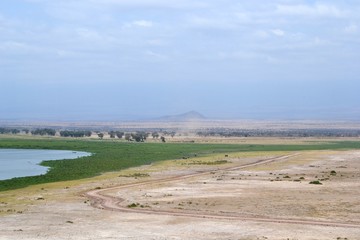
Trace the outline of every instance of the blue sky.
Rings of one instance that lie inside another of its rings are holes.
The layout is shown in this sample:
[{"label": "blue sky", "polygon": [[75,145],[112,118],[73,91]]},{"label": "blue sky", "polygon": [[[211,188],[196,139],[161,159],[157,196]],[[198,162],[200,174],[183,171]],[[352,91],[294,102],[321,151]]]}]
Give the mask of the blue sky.
[{"label": "blue sky", "polygon": [[309,119],[348,119],[357,120],[360,116],[360,14],[360,1],[335,1],[276,0],[272,1],[206,0],[13,0],[0,1],[0,119],[95,120],[115,120],[148,118],[194,110],[214,118]]}]

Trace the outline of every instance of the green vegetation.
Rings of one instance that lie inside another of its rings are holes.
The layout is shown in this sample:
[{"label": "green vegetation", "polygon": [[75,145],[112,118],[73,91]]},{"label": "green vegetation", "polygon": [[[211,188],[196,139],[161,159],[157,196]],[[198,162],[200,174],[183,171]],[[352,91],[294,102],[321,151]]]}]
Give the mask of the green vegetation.
[{"label": "green vegetation", "polygon": [[45,129],[38,129],[31,131],[31,134],[34,135],[39,135],[43,136],[47,135],[51,136],[55,136],[56,132],[56,130],[47,128],[43,128]]},{"label": "green vegetation", "polygon": [[137,203],[134,203],[130,204],[126,207],[130,208],[134,208],[139,206],[141,204]]},{"label": "green vegetation", "polygon": [[21,132],[21,131],[17,129],[13,129],[3,128],[1,126],[0,130],[0,134],[17,134]]},{"label": "green vegetation", "polygon": [[175,143],[148,143],[120,142],[108,140],[77,140],[73,139],[41,138],[26,139],[20,138],[0,138],[0,148],[37,149],[50,149],[61,150],[84,151],[94,153],[89,157],[85,157],[72,160],[44,161],[41,165],[50,167],[48,173],[43,175],[37,176],[17,178],[0,181],[0,191],[25,187],[30,185],[60,181],[80,179],[96,176],[106,172],[117,171],[123,169],[152,163],[158,161],[173,159],[181,159],[184,157],[199,157],[212,154],[236,152],[275,151],[327,150],[328,149],[360,149],[360,142],[352,141],[344,141],[317,143],[313,145],[279,145],[215,144]]},{"label": "green vegetation", "polygon": [[217,160],[215,161],[204,161],[206,162],[200,161],[196,161],[190,162],[186,164],[182,164],[185,165],[217,165],[229,163],[229,161],[225,160]]},{"label": "green vegetation", "polygon": [[133,174],[123,175],[119,175],[119,177],[131,177],[138,178],[147,177],[151,176],[147,173],[135,173]]},{"label": "green vegetation", "polygon": [[309,182],[309,184],[322,185],[322,183],[320,181],[316,180],[317,181],[313,181]]},{"label": "green vegetation", "polygon": [[70,131],[66,130],[64,131],[60,131],[60,136],[65,137],[78,137],[76,138],[83,137],[90,137],[92,133],[90,132],[92,131]]},{"label": "green vegetation", "polygon": [[110,131],[107,133],[111,136],[109,137],[115,139],[113,138],[118,137],[120,140],[124,135],[126,133],[119,131]]},{"label": "green vegetation", "polygon": [[150,133],[142,132],[137,132],[135,133],[131,133],[131,140],[135,140],[137,142],[144,142],[147,138],[149,134]]}]

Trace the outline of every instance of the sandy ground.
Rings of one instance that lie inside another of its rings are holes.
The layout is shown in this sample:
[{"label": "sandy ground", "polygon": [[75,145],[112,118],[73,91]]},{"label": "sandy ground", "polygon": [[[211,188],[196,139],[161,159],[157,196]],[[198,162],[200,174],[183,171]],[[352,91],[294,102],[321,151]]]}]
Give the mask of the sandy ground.
[{"label": "sandy ground", "polygon": [[[294,153],[283,152],[267,153],[234,153],[226,157],[222,155],[196,159],[176,160],[131,169],[120,172],[106,174],[100,177],[78,181],[41,185],[14,191],[0,193],[0,239],[247,239],[252,240],[263,239],[326,239],[347,240],[360,239],[360,151],[309,151]],[[94,207],[96,199],[89,198],[86,193],[97,188],[99,193],[118,202],[109,210]],[[275,160],[254,166],[240,167],[245,165],[274,158]],[[308,184],[319,179],[322,185]],[[318,223],[329,222],[335,224],[326,226]],[[271,219],[267,223],[260,219]],[[126,212],[121,209],[127,209],[132,212]]]}]

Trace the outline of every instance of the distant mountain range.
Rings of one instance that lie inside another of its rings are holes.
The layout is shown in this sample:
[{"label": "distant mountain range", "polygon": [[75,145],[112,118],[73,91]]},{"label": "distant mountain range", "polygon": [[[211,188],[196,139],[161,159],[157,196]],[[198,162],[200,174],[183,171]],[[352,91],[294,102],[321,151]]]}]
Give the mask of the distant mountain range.
[{"label": "distant mountain range", "polygon": [[205,120],[206,118],[206,117],[198,112],[194,111],[189,111],[191,112],[182,113],[184,114],[172,115],[164,116],[157,119],[155,120],[164,121],[194,121]]}]

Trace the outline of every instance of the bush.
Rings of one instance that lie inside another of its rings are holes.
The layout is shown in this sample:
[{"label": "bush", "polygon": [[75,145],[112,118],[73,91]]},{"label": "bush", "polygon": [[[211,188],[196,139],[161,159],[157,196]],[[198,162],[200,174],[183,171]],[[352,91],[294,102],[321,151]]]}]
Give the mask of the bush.
[{"label": "bush", "polygon": [[130,204],[126,207],[130,208],[134,208],[139,206],[139,203],[133,203],[131,204]]},{"label": "bush", "polygon": [[316,180],[317,181],[313,181],[309,182],[309,184],[322,185],[322,183],[320,181]]}]

